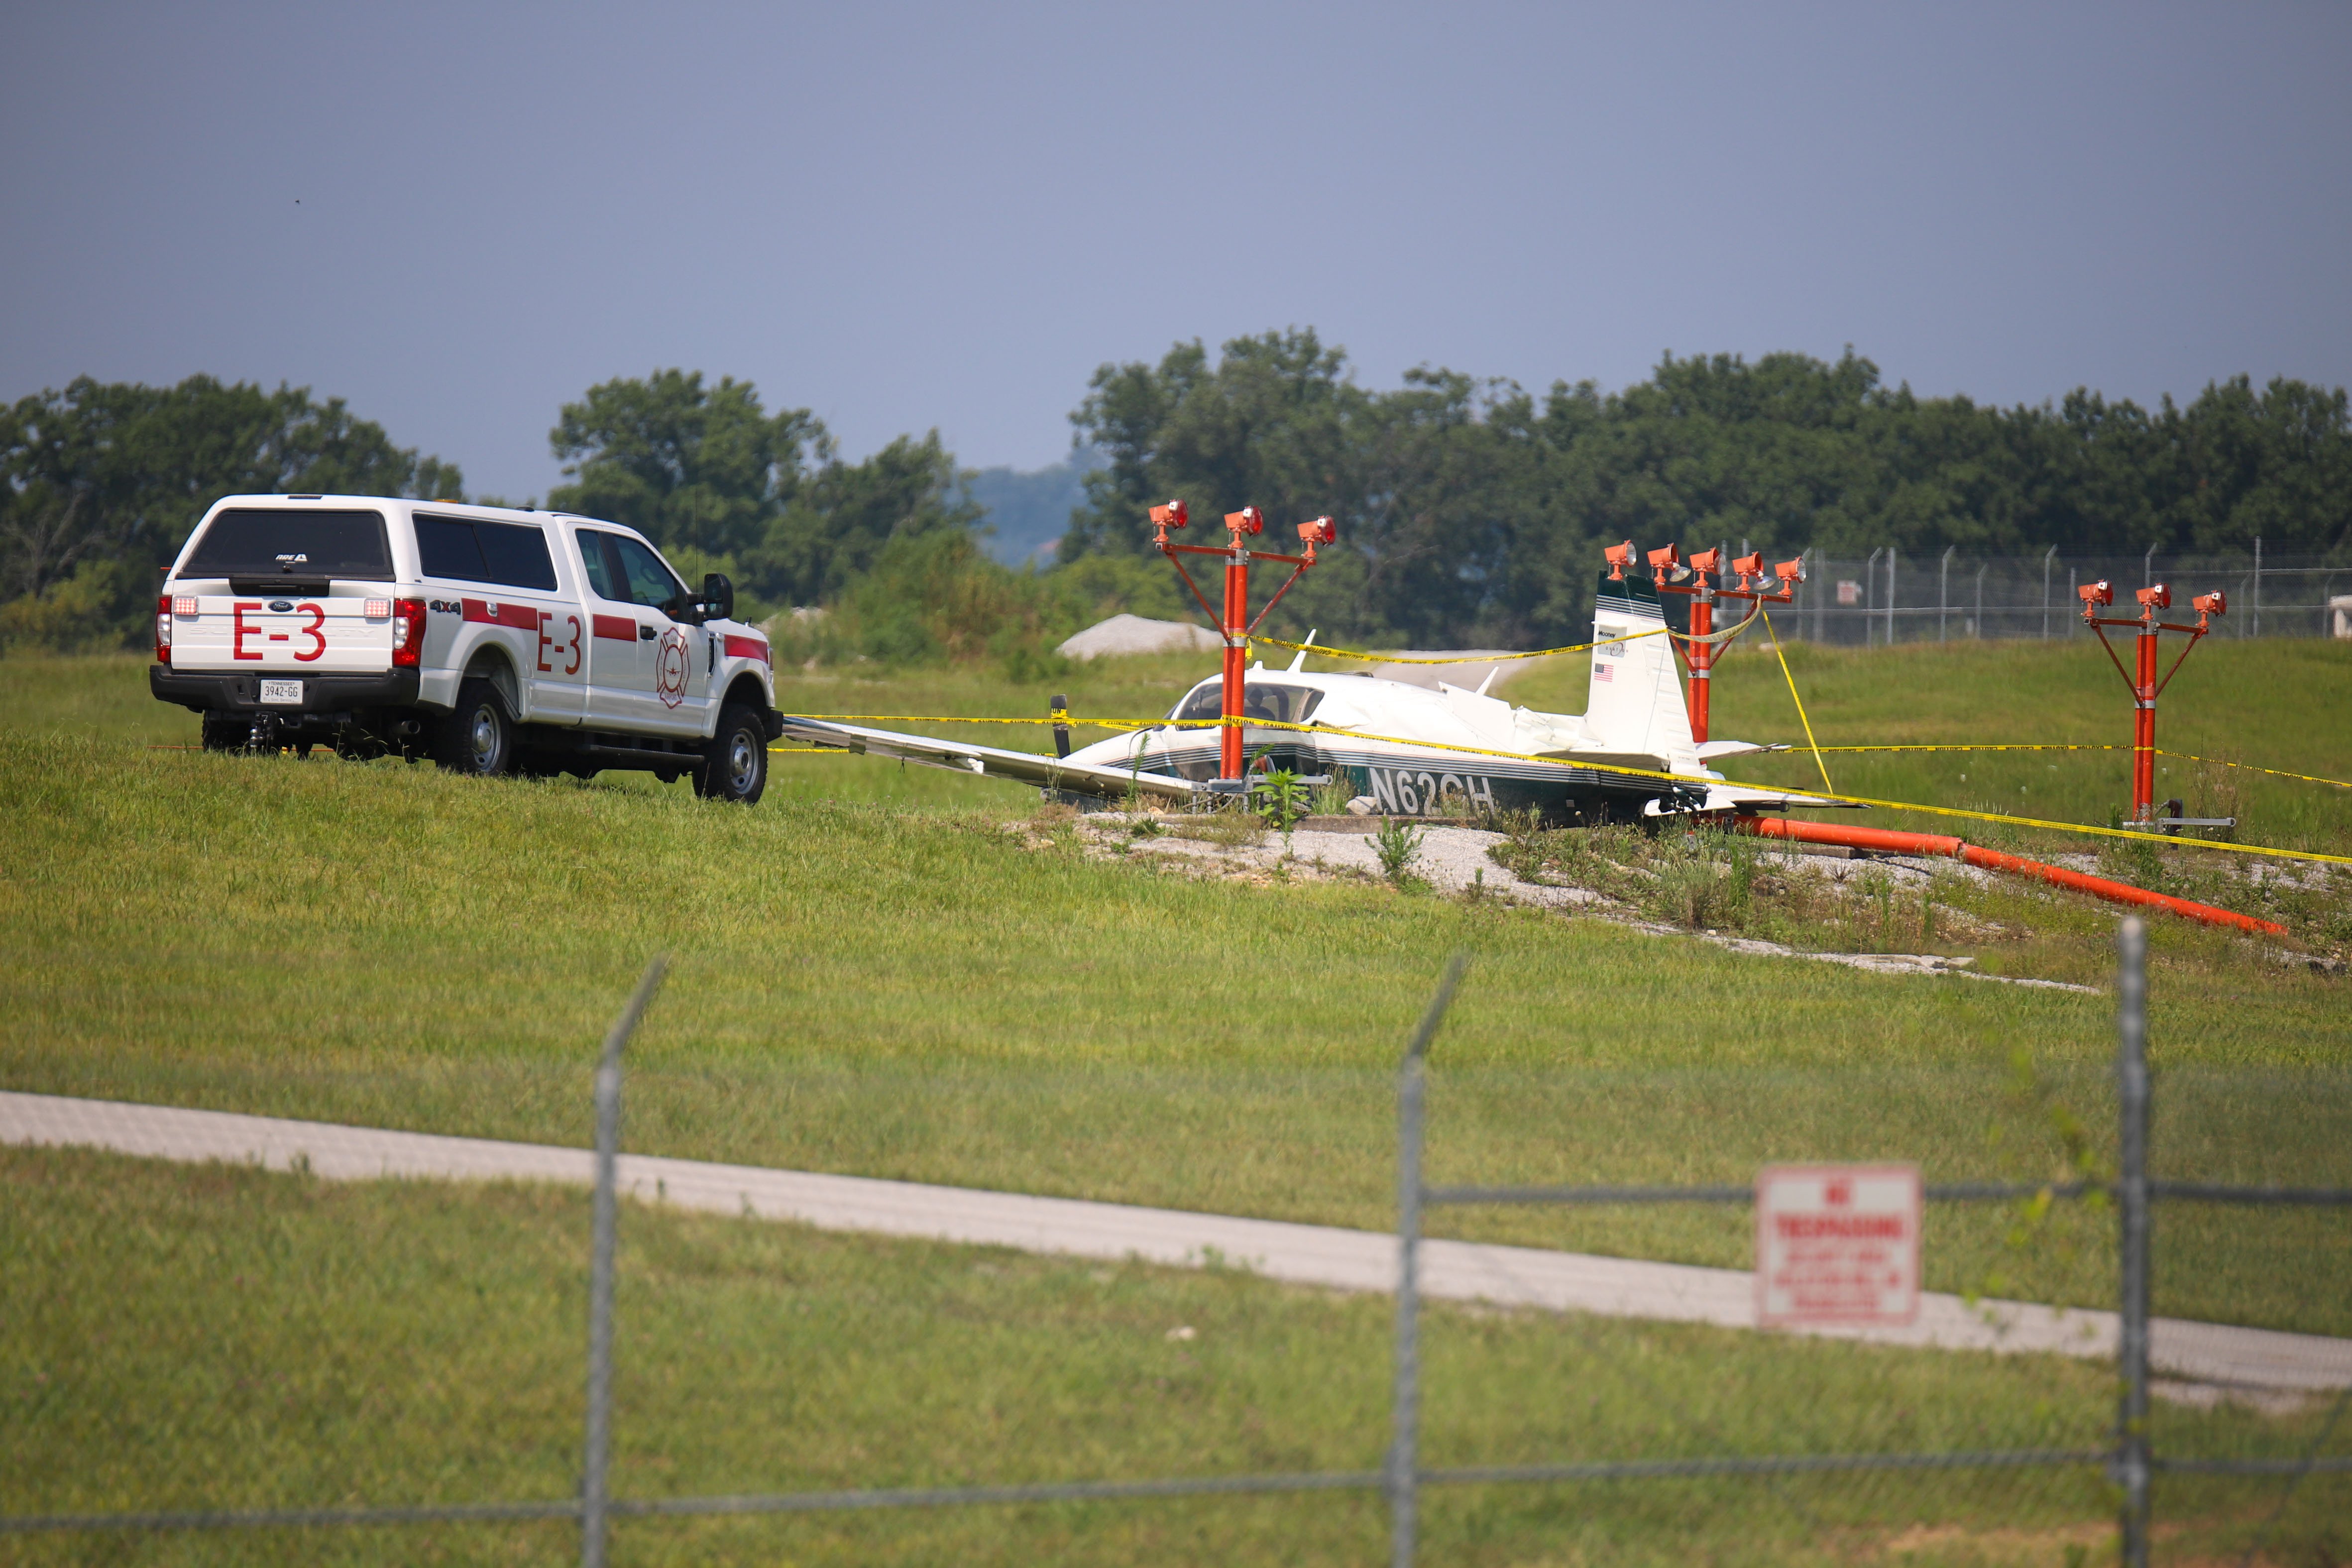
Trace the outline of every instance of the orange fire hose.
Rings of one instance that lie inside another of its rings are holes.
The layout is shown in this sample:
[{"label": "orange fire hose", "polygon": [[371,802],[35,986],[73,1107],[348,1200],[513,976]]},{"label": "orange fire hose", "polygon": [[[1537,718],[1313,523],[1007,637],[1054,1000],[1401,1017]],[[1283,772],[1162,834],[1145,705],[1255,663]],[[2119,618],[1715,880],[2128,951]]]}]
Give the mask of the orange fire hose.
[{"label": "orange fire hose", "polygon": [[1741,816],[1735,818],[1736,829],[1757,836],[1901,854],[1948,857],[1987,869],[2018,873],[2116,902],[2161,910],[2209,924],[2231,927],[2259,934],[2286,936],[2286,928],[2278,923],[1976,846],[1956,837],[1895,831],[1770,817]]}]

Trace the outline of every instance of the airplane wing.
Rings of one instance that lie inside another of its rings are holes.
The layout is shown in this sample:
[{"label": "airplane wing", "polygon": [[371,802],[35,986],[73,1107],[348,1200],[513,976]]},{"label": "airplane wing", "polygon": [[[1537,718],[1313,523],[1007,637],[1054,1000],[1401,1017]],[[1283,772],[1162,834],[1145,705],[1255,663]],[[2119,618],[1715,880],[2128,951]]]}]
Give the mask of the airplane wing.
[{"label": "airplane wing", "polygon": [[1853,802],[1800,794],[1710,784],[1704,811],[1736,810],[1743,814],[1751,814],[1760,808],[1783,809],[1822,809],[1826,808],[1867,809]]},{"label": "airplane wing", "polygon": [[1668,758],[1655,753],[1609,752],[1591,749],[1562,748],[1531,753],[1544,759],[1570,765],[1596,765],[1605,768],[1629,769],[1650,773],[1672,773],[1672,764]]},{"label": "airplane wing", "polygon": [[1047,788],[1117,799],[1131,792],[1160,798],[1190,801],[1196,787],[1189,781],[1161,773],[1075,764],[1055,757],[877,730],[825,720],[786,715],[782,723],[782,735],[815,746],[842,749],[854,753],[901,759],[909,763],[982,776],[1006,778]]}]

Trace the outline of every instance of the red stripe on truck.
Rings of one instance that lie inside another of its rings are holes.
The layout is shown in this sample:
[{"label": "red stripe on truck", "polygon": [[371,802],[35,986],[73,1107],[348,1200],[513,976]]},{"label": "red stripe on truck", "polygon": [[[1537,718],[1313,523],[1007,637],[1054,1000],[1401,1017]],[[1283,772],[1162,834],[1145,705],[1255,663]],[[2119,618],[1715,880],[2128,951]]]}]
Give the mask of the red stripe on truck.
[{"label": "red stripe on truck", "polygon": [[724,654],[730,658],[757,658],[765,663],[769,662],[770,656],[769,646],[763,639],[729,633],[724,639]]},{"label": "red stripe on truck", "polygon": [[535,606],[510,603],[493,603],[473,598],[464,598],[462,602],[462,615],[465,622],[493,625],[533,632],[539,629],[539,611]]},{"label": "red stripe on truck", "polygon": [[638,633],[637,624],[632,618],[595,614],[593,617],[593,636],[597,638],[608,638],[632,642],[637,640]]}]

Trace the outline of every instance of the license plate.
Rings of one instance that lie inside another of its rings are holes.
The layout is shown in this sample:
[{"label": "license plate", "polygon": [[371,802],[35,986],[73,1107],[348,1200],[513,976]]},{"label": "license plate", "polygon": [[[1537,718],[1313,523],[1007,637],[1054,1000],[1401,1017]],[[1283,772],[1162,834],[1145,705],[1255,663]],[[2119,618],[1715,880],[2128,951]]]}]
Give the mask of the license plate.
[{"label": "license plate", "polygon": [[297,679],[263,679],[260,683],[260,700],[265,703],[299,705],[303,700],[303,681]]}]

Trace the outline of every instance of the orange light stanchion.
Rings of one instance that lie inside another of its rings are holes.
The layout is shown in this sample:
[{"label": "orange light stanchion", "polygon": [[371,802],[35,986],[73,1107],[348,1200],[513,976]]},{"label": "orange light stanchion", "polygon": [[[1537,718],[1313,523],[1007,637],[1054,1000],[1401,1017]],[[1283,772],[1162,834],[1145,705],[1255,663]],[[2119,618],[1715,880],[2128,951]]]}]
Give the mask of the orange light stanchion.
[{"label": "orange light stanchion", "polygon": [[[2191,602],[2200,617],[2194,626],[2161,622],[2157,616],[2172,604],[2168,584],[2158,584],[2134,593],[2141,612],[2137,618],[2101,617],[2096,611],[2114,603],[2114,589],[2104,580],[2078,587],[2084,622],[2096,632],[2105,651],[2131,690],[2135,703],[2132,772],[2133,825],[2155,826],[2154,784],[2156,767],[2155,721],[2157,700],[2200,637],[2208,634],[2211,616],[2226,614],[2226,595],[2221,590],[2198,596]],[[2137,636],[2135,670],[2126,671],[2104,629],[2110,626],[2133,628]],[[2189,640],[2160,680],[2158,676],[2159,637],[2165,630],[2186,634]]]},{"label": "orange light stanchion", "polygon": [[1707,739],[1710,719],[1711,673],[1716,649],[1712,643],[1705,640],[1713,631],[1713,609],[1717,595],[1710,579],[1720,579],[1721,551],[1716,547],[1691,555],[1685,563],[1695,577],[1688,628],[1692,640],[1688,646],[1690,678],[1687,700],[1693,739],[1702,742]]},{"label": "orange light stanchion", "polygon": [[[1230,538],[1227,546],[1195,546],[1171,542],[1167,531],[1187,527],[1190,515],[1181,499],[1150,508],[1150,518],[1155,528],[1154,547],[1169,557],[1204,611],[1220,626],[1223,643],[1220,779],[1239,782],[1244,771],[1244,700],[1246,657],[1250,637],[1280,599],[1316,560],[1318,547],[1336,542],[1336,524],[1328,514],[1297,526],[1304,553],[1290,555],[1248,549],[1244,540],[1264,533],[1264,515],[1253,505],[1223,517]],[[1214,555],[1225,559],[1223,612],[1213,608],[1177,556],[1184,552]],[[1292,564],[1294,572],[1253,620],[1248,614],[1248,571],[1255,561]]]},{"label": "orange light stanchion", "polygon": [[1224,613],[1223,620],[1223,717],[1226,721],[1220,731],[1220,778],[1239,779],[1244,770],[1243,729],[1234,721],[1242,717],[1248,629],[1247,605],[1249,567],[1252,552],[1243,544],[1244,538],[1263,534],[1263,516],[1255,506],[1247,506],[1223,519],[1232,540],[1224,571]]}]

